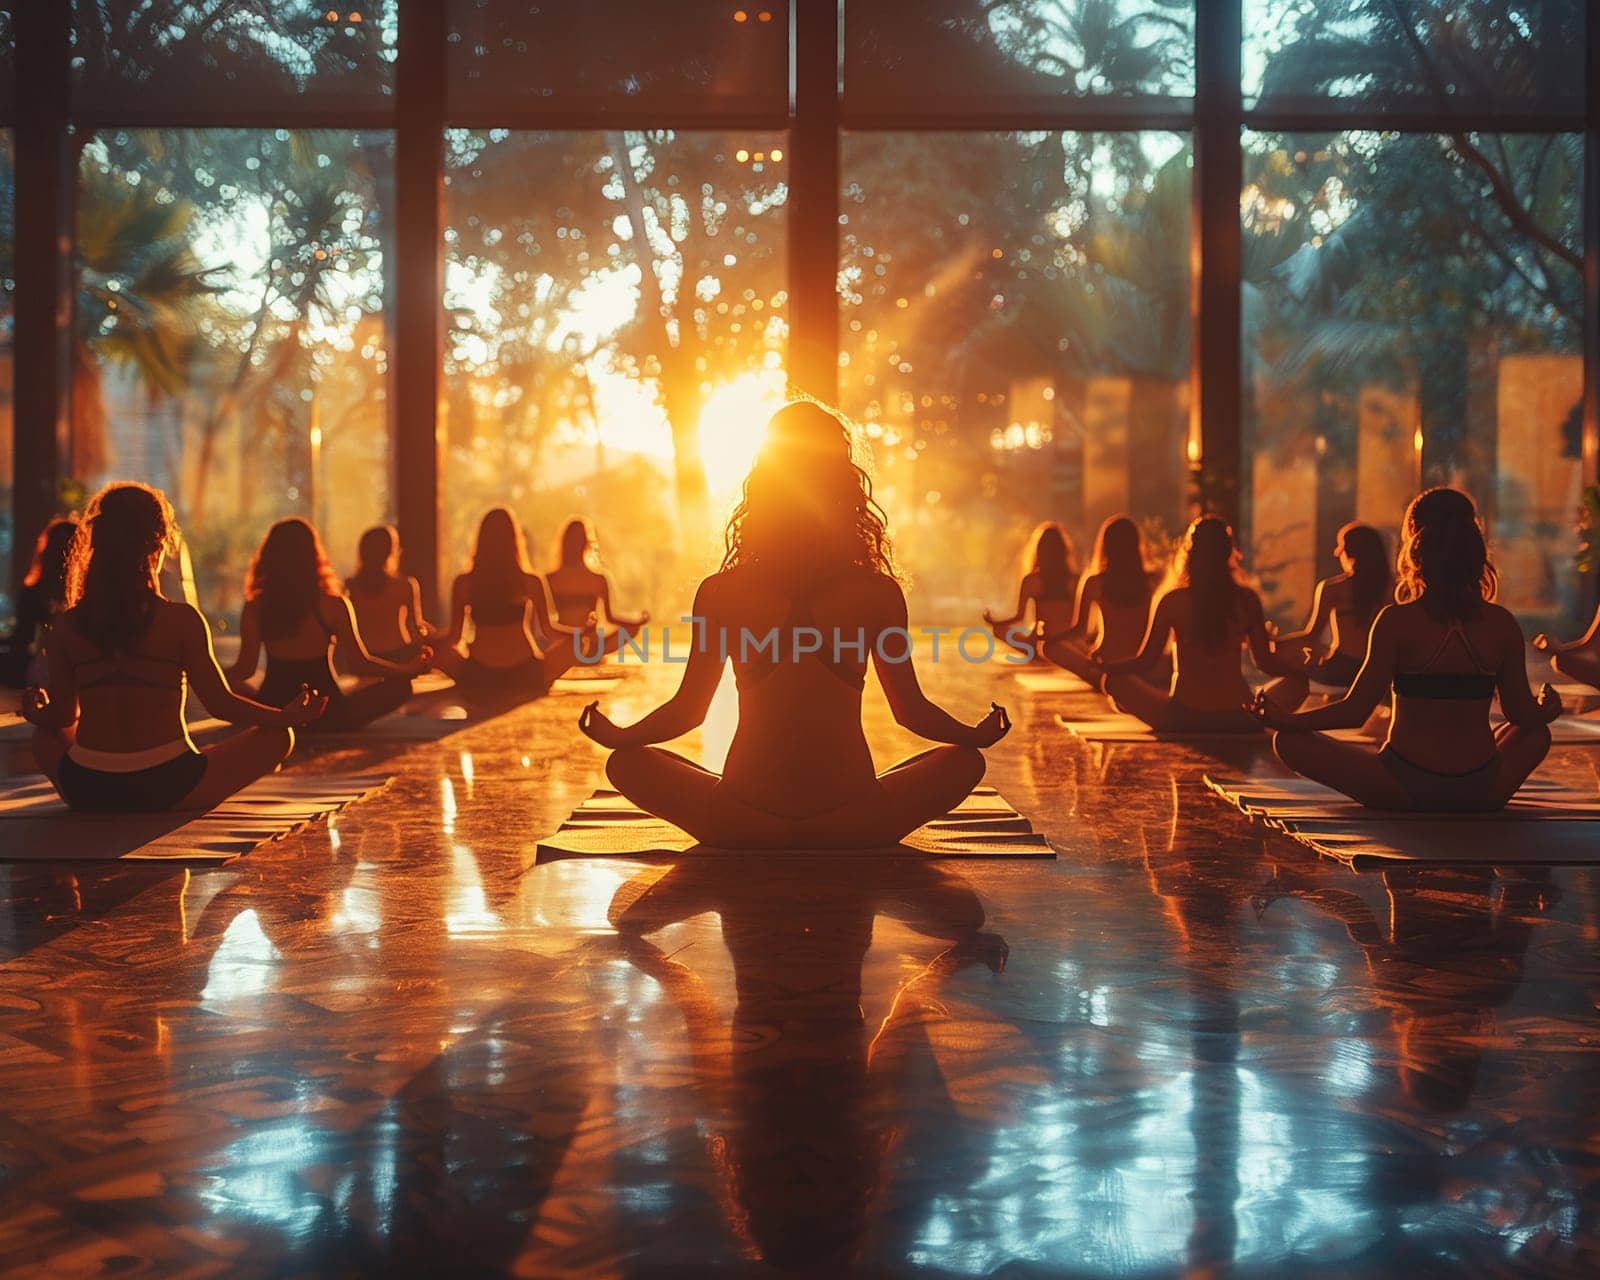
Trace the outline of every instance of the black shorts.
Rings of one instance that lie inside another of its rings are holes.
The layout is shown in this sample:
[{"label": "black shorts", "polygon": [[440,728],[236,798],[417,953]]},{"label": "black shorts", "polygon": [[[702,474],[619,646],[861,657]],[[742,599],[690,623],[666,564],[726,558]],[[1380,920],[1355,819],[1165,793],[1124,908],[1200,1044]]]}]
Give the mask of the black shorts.
[{"label": "black shorts", "polygon": [[464,691],[486,695],[511,694],[527,697],[541,696],[547,691],[544,662],[531,657],[513,666],[507,667],[489,666],[469,657],[460,666],[455,676],[456,685]]},{"label": "black shorts", "polygon": [[148,768],[125,772],[97,770],[80,764],[69,755],[63,758],[58,772],[57,789],[70,808],[83,812],[161,812],[171,810],[188,796],[206,774],[207,757],[199,752],[187,751],[170,760]]}]

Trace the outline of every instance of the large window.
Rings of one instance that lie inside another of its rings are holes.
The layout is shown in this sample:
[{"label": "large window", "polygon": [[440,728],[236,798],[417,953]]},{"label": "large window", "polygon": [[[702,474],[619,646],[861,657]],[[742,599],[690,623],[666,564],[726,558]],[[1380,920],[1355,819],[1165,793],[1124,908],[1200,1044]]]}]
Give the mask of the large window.
[{"label": "large window", "polygon": [[92,136],[83,148],[78,187],[71,442],[67,470],[81,497],[112,478],[138,478],[162,487],[173,500],[193,558],[201,600],[218,625],[232,625],[250,552],[271,521],[288,513],[309,516],[321,529],[337,564],[349,567],[361,529],[385,517],[388,490],[387,351],[384,315],[385,245],[391,233],[392,136],[381,132],[257,130],[108,130]]},{"label": "large window", "polygon": [[1188,423],[1191,165],[1186,138],[1168,133],[960,133],[850,133],[844,142],[840,290],[843,313],[841,395],[844,407],[865,426],[880,492],[922,608],[953,616],[1002,603],[996,583],[1039,519],[1058,519],[1083,547],[1106,516],[1128,511],[1144,521],[1158,546],[1184,522]]},{"label": "large window", "polygon": [[1584,0],[1296,0],[1244,0],[1244,91],[1247,102],[1265,107],[1306,107],[1325,111],[1364,110],[1519,114],[1540,109],[1582,110],[1584,94]]},{"label": "large window", "polygon": [[[593,519],[620,596],[668,616],[715,555],[717,529],[791,371],[855,420],[923,615],[966,616],[998,597],[1032,525],[1053,518],[1085,547],[1104,516],[1128,510],[1161,548],[1206,501],[1227,510],[1280,618],[1301,614],[1342,522],[1359,517],[1391,532],[1418,485],[1454,482],[1474,493],[1494,534],[1506,600],[1537,625],[1568,626],[1594,591],[1577,570],[1574,518],[1600,455],[1594,282],[1583,192],[1595,175],[1585,0],[845,0],[836,7],[754,0],[65,0],[0,12],[0,544],[33,537],[9,528],[14,494],[31,524],[113,476],[159,482],[177,500],[208,608],[230,622],[249,549],[271,517],[297,511],[317,519],[341,568],[366,523],[399,519],[426,581],[458,571],[484,508],[505,502],[524,519],[540,564],[565,518]],[[63,405],[71,427],[12,476],[11,391],[36,416]],[[11,306],[12,191],[24,192],[16,258],[62,268],[31,273]],[[12,368],[13,329],[40,359]]]},{"label": "large window", "polygon": [[1581,136],[1560,134],[1456,135],[1347,133],[1313,135],[1246,133],[1244,190],[1247,455],[1254,562],[1285,610],[1304,609],[1315,573],[1327,571],[1337,526],[1356,518],[1396,535],[1403,506],[1420,485],[1453,484],[1474,493],[1488,520],[1503,573],[1503,599],[1513,609],[1543,612],[1574,601],[1572,516],[1579,505],[1583,374],[1580,202]]},{"label": "large window", "polygon": [[398,32],[396,0],[71,0],[74,12],[73,83],[74,108],[81,112],[114,113],[135,104],[142,113],[166,107],[189,112],[202,105],[247,112],[269,102],[280,112],[293,113],[379,103],[391,93]]},{"label": "large window", "polygon": [[786,141],[783,134],[628,131],[565,133],[452,130],[447,137],[446,310],[442,578],[462,567],[478,519],[489,505],[508,504],[526,523],[536,561],[549,557],[560,523],[577,514],[593,520],[620,597],[660,608],[681,592],[683,575],[705,567],[715,526],[737,492],[767,416],[784,399]]}]

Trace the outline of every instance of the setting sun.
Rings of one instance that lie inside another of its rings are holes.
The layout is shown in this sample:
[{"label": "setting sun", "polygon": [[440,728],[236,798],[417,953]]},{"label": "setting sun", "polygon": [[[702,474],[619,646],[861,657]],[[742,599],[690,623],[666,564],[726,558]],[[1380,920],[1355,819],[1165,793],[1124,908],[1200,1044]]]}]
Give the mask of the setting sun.
[{"label": "setting sun", "polygon": [[738,489],[760,449],[767,420],[785,403],[786,377],[781,369],[745,373],[714,389],[707,398],[700,417],[700,449],[710,493],[715,500],[729,496]]}]

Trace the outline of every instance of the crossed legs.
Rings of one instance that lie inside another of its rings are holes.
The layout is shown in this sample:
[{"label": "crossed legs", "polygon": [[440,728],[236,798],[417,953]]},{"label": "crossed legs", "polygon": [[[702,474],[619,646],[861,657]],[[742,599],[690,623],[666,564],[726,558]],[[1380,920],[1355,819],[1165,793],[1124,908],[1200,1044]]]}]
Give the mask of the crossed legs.
[{"label": "crossed legs", "polygon": [[[245,729],[202,750],[208,764],[204,774],[188,794],[174,806],[174,810],[206,810],[215,807],[245,786],[274,771],[287,759],[294,745],[293,731],[286,727],[253,726]],[[61,730],[35,729],[33,751],[41,770],[54,786],[58,781],[61,763],[74,740],[74,730],[70,727]]]},{"label": "crossed legs", "polygon": [[876,848],[893,845],[925,822],[949,812],[977,785],[984,773],[984,758],[974,747],[940,746],[909,758],[879,775],[872,787],[859,798],[819,814],[798,817],[771,813],[730,795],[720,776],[670,751],[655,747],[629,748],[611,754],[606,773],[615,788],[642,809],[679,826],[703,844],[723,848],[771,849]]},{"label": "crossed legs", "polygon": [[[1379,809],[1409,811],[1417,809],[1417,803],[1380,758],[1378,747],[1337,740],[1319,733],[1277,733],[1273,739],[1274,750],[1281,762],[1297,773],[1343,793],[1364,806]],[[1548,754],[1551,739],[1548,727],[1504,724],[1495,732],[1496,752],[1499,764],[1494,783],[1494,808],[1506,804]]]}]

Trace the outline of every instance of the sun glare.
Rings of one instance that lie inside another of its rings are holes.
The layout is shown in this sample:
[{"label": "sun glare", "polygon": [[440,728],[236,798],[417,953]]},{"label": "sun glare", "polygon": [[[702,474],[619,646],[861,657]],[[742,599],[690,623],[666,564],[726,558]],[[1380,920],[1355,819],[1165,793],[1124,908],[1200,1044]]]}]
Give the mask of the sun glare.
[{"label": "sun glare", "polygon": [[766,422],[784,403],[786,382],[783,370],[763,370],[744,373],[710,391],[700,417],[700,448],[709,490],[714,500],[732,495],[742,483],[762,444]]}]

